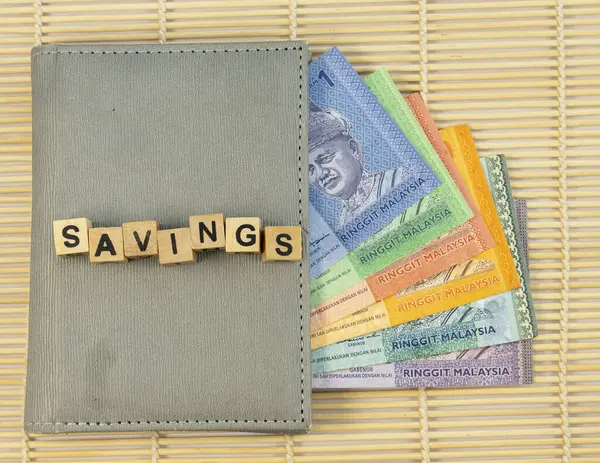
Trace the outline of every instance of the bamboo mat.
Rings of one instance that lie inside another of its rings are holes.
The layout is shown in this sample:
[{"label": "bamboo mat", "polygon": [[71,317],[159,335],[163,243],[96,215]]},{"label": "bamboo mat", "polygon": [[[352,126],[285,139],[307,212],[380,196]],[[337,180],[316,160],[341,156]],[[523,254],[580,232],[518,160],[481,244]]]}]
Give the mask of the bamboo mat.
[{"label": "bamboo mat", "polygon": [[[324,0],[172,1],[0,0],[0,462],[143,461],[275,463],[413,461],[455,463],[526,461],[596,463],[600,461],[600,244],[600,156],[600,56],[600,0],[397,0]],[[535,385],[523,388],[315,393],[313,432],[300,436],[260,436],[195,433],[163,433],[50,436],[26,435],[21,428],[26,350],[31,179],[31,133],[29,51],[34,44],[64,42],[146,41],[151,42],[256,40],[298,38],[309,40],[315,57],[336,44],[362,74],[386,66],[403,92],[421,91],[440,127],[460,122],[471,124],[481,155],[507,154],[515,195],[529,199],[531,275],[540,334],[534,343]]]}]

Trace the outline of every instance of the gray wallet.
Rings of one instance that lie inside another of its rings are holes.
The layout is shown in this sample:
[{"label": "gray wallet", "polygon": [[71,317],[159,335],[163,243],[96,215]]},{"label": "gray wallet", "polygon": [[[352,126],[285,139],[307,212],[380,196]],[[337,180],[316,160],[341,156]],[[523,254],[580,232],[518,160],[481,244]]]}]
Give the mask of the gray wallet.
[{"label": "gray wallet", "polygon": [[[33,120],[33,200],[29,348],[24,426],[29,433],[184,430],[230,430],[285,433],[306,432],[311,424],[310,332],[308,322],[308,201],[306,147],[308,47],[304,41],[289,42],[213,44],[37,46],[32,52]],[[52,220],[88,216],[96,227],[117,226],[126,221],[157,219],[162,229],[186,227],[190,215],[218,212],[231,217],[260,217],[265,225],[302,225],[304,253],[300,262],[263,263],[257,254],[201,253],[197,264],[164,268],[153,258],[118,264],[90,264],[87,256],[57,258],[53,249]]]}]

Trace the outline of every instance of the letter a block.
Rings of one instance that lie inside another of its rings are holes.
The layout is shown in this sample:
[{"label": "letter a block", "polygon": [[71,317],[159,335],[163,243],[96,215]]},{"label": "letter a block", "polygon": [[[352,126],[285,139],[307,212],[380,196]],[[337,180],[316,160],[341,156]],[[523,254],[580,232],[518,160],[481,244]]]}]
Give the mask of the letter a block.
[{"label": "letter a block", "polygon": [[122,224],[125,257],[130,258],[138,258],[158,255],[158,244],[157,239],[158,223],[155,221],[139,221],[137,222],[127,222]]},{"label": "letter a block", "polygon": [[90,263],[106,263],[113,262],[118,263],[128,261],[124,254],[123,239],[123,231],[121,227],[110,227],[108,228],[93,228],[89,230],[90,258]]},{"label": "letter a block", "polygon": [[250,218],[226,218],[226,252],[233,253],[247,252],[248,253],[260,253],[261,249],[261,245],[260,241],[261,235],[261,219],[252,217]]},{"label": "letter a block", "polygon": [[301,260],[302,256],[302,231],[300,226],[268,226],[264,228],[264,249],[262,255],[262,261],[294,261]]},{"label": "letter a block", "polygon": [[90,251],[88,236],[89,231],[92,227],[92,222],[86,218],[76,218],[72,219],[60,220],[53,221],[53,230],[56,255],[61,256],[86,254]]},{"label": "letter a block", "polygon": [[192,248],[190,228],[178,228],[180,229],[160,230],[158,232],[159,263],[162,265],[168,265],[190,263],[196,263],[196,253]]},{"label": "letter a block", "polygon": [[206,215],[190,216],[189,220],[192,243],[192,249],[197,251],[222,248],[225,248],[225,221],[224,216],[221,212],[220,214],[210,214]]}]

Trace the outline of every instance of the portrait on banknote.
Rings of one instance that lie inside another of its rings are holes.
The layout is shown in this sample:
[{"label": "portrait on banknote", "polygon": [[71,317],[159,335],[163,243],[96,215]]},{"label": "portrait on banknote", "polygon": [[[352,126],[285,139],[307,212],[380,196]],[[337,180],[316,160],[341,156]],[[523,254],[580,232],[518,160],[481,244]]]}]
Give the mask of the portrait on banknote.
[{"label": "portrait on banknote", "polygon": [[340,206],[335,228],[339,229],[354,218],[367,207],[383,196],[394,187],[405,181],[407,176],[402,167],[378,171],[370,171],[365,168],[363,147],[353,134],[351,122],[336,111],[321,108],[311,102],[309,117],[309,182],[325,194],[338,201]]},{"label": "portrait on banknote", "polygon": [[309,108],[308,121],[301,120],[299,138],[307,137],[309,160],[306,172],[299,165],[299,178],[308,177],[309,218],[311,231],[310,250],[310,279],[321,276],[350,252],[359,247],[416,203],[439,186],[441,182],[428,163],[408,140],[350,64],[337,49],[333,48],[310,64],[308,76]]}]

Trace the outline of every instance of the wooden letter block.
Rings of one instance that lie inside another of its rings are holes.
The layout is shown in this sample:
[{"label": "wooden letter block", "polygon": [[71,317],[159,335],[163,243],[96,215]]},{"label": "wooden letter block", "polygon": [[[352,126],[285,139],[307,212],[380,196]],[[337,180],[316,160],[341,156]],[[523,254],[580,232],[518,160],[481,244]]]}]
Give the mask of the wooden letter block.
[{"label": "wooden letter block", "polygon": [[92,226],[92,222],[86,218],[69,219],[53,221],[53,230],[56,255],[61,256],[84,254],[88,253],[90,249],[89,244],[88,233]]},{"label": "wooden letter block", "polygon": [[198,251],[212,249],[225,248],[225,227],[224,216],[221,212],[220,214],[215,214],[192,216],[189,219],[192,243],[192,249]]},{"label": "wooden letter block", "polygon": [[110,227],[108,228],[93,228],[89,230],[90,256],[90,262],[94,263],[123,262],[128,261],[124,254],[123,239],[123,229],[120,227]]},{"label": "wooden letter block", "polygon": [[127,222],[122,224],[125,257],[130,258],[138,258],[158,255],[158,243],[157,239],[158,223],[155,221],[139,221],[137,222]]},{"label": "wooden letter block", "polygon": [[300,226],[268,226],[264,228],[264,249],[262,255],[262,261],[296,261],[302,259],[302,232]]},{"label": "wooden letter block", "polygon": [[178,228],[180,229],[160,230],[158,232],[159,261],[161,265],[168,265],[190,263],[196,263],[196,253],[192,248],[191,234],[189,228]]},{"label": "wooden letter block", "polygon": [[251,218],[226,218],[226,252],[233,253],[239,252],[256,253],[260,253],[261,247],[260,239],[261,235],[260,231],[261,227],[261,222],[260,218],[249,217]]}]

